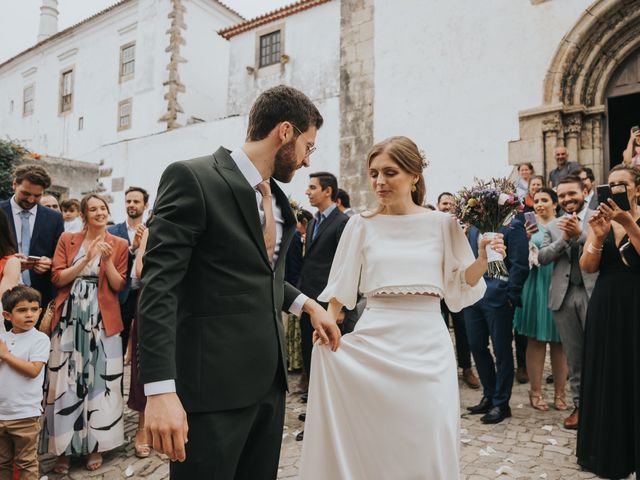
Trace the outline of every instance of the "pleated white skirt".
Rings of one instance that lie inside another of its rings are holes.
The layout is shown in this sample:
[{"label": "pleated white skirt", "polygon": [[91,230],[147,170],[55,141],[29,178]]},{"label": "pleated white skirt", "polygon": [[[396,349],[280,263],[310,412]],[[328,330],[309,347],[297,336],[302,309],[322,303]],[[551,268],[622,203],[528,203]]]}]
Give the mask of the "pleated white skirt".
[{"label": "pleated white skirt", "polygon": [[328,346],[316,345],[313,350],[311,375],[300,474],[301,480],[459,480],[459,396],[456,365],[452,342],[441,315],[439,298],[428,296],[405,295],[370,298],[365,311],[353,333],[343,336],[339,351],[333,353]]}]

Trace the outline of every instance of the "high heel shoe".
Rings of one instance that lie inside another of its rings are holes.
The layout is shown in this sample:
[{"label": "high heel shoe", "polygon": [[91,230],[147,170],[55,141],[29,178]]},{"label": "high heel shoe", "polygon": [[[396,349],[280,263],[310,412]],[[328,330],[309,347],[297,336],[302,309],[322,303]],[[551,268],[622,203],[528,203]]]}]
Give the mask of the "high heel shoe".
[{"label": "high heel shoe", "polygon": [[529,392],[529,397],[531,406],[535,409],[539,410],[540,411],[548,411],[549,409],[548,405],[543,399],[541,394],[533,394],[533,392]]},{"label": "high heel shoe", "polygon": [[562,395],[555,395],[554,400],[554,406],[556,410],[563,411],[568,409],[568,406],[566,402],[566,398],[564,394],[560,394]]}]

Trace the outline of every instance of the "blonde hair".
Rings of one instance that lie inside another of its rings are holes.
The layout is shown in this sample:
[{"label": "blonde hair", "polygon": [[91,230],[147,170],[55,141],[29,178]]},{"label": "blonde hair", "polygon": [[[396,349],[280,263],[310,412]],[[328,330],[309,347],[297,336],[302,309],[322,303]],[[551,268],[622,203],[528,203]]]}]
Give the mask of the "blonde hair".
[{"label": "blonde hair", "polygon": [[[411,192],[412,201],[417,205],[423,207],[423,203],[426,195],[426,187],[423,174],[423,170],[426,166],[425,158],[413,141],[407,137],[403,136],[393,136],[374,145],[369,152],[367,162],[369,167],[375,158],[381,154],[385,153],[404,171],[412,175],[416,175],[419,178],[415,184],[415,191]],[[384,206],[380,205],[369,217],[384,211]]]}]

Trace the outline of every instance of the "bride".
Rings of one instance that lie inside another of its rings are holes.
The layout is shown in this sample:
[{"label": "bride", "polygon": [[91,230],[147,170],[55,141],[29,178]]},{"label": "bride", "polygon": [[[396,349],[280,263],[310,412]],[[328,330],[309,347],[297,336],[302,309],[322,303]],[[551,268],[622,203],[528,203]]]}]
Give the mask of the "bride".
[{"label": "bride", "polygon": [[[444,213],[429,211],[421,207],[425,194],[422,157],[414,142],[405,137],[392,137],[374,146],[368,158],[370,184],[379,202],[378,210],[352,217],[345,228],[334,259],[328,283],[319,300],[329,303],[329,312],[335,319],[343,305],[350,309],[355,306],[358,289],[367,297],[367,306],[353,333],[343,336],[339,350],[332,352],[329,345],[315,342],[300,472],[301,480],[369,480],[408,479],[453,480],[459,478],[459,400],[456,364],[451,340],[440,313],[440,298],[444,298],[452,311],[457,311],[480,300],[486,288],[482,277],[487,269],[485,247],[490,241],[481,239],[479,259],[475,260],[466,237],[454,217]],[[504,254],[505,248],[501,237],[491,243],[493,249]]]}]

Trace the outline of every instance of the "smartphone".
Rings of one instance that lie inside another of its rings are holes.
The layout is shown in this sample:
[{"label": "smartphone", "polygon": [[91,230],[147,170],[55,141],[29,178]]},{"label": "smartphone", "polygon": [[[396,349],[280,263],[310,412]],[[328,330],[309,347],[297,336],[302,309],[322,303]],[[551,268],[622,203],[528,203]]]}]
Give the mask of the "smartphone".
[{"label": "smartphone", "polygon": [[598,204],[603,203],[608,204],[607,200],[612,197],[611,187],[607,184],[605,185],[598,185],[596,188],[596,192],[597,196]]},{"label": "smartphone", "polygon": [[31,262],[42,260],[40,256],[31,256],[31,255],[27,257],[27,260]]},{"label": "smartphone", "polygon": [[611,197],[621,210],[628,211],[631,209],[627,194],[627,189],[625,184],[616,184],[611,186],[607,185],[600,185],[596,187],[598,202],[608,204],[607,201]]},{"label": "smartphone", "polygon": [[622,210],[627,211],[631,209],[627,193],[627,189],[626,184],[622,183],[623,184],[615,184],[610,186],[612,194],[611,196],[614,201]]},{"label": "smartphone", "polygon": [[524,212],[524,217],[526,221],[529,225],[537,225],[537,220],[535,214],[535,212]]}]

